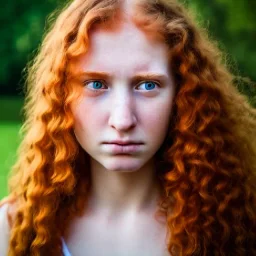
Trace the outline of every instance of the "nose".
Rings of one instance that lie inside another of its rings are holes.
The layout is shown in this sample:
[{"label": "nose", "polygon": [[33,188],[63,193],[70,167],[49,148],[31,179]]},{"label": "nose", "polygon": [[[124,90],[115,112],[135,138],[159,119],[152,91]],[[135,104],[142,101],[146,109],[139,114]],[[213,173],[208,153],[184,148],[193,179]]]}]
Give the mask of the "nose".
[{"label": "nose", "polygon": [[135,113],[135,106],[131,96],[124,96],[118,95],[120,96],[118,100],[114,101],[111,110],[110,109],[109,126],[110,126],[120,132],[124,132],[129,130],[135,127],[137,122],[137,119]]}]

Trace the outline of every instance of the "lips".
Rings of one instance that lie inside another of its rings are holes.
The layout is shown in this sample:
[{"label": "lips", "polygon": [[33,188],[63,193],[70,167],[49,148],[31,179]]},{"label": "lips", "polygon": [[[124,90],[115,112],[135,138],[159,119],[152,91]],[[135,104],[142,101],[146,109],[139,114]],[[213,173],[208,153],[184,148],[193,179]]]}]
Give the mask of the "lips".
[{"label": "lips", "polygon": [[142,143],[105,143],[107,144],[111,144],[124,146],[133,145],[138,145]]},{"label": "lips", "polygon": [[125,145],[139,145],[144,143],[140,141],[135,141],[131,140],[127,141],[113,140],[115,141],[102,142],[105,144],[110,144]]},{"label": "lips", "polygon": [[103,150],[111,154],[132,154],[140,152],[143,148],[143,144],[121,144],[123,145],[112,143],[106,143],[104,144],[103,145]]}]

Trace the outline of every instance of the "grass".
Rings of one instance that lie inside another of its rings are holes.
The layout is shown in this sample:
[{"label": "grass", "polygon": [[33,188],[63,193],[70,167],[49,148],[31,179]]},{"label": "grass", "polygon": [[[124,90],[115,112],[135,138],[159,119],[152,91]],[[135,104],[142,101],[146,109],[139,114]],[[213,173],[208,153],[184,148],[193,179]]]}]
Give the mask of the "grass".
[{"label": "grass", "polygon": [[7,180],[8,174],[12,165],[14,164],[16,158],[16,154],[17,148],[19,144],[19,135],[18,133],[21,125],[17,122],[5,122],[1,121],[0,126],[0,199],[1,199],[6,196],[8,192],[7,187]]},{"label": "grass", "polygon": [[24,99],[21,97],[10,97],[0,96],[0,104],[1,108],[0,115],[0,199],[6,196],[8,192],[7,187],[7,180],[8,174],[10,170],[16,159],[16,153],[19,143],[19,134],[18,134],[21,124],[22,120],[22,116],[21,111],[23,105]]}]

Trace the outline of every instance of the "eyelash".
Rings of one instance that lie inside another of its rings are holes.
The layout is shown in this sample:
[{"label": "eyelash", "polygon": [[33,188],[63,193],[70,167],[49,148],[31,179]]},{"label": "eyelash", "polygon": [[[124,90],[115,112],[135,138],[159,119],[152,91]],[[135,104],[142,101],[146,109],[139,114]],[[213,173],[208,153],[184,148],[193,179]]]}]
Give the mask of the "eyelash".
[{"label": "eyelash", "polygon": [[[104,85],[105,85],[105,81],[99,80],[87,80],[89,81],[85,81],[83,82],[84,86],[85,86],[92,82],[99,82],[103,84]],[[144,83],[153,83],[159,87],[160,87],[160,86],[159,82],[152,81],[150,80],[146,80],[148,81],[143,81],[140,83],[138,84],[140,85]],[[91,91],[95,93],[99,93],[99,91],[103,90],[101,89],[97,89],[99,90],[95,89],[90,89]],[[154,90],[152,90],[145,90],[149,92],[152,91]]]}]

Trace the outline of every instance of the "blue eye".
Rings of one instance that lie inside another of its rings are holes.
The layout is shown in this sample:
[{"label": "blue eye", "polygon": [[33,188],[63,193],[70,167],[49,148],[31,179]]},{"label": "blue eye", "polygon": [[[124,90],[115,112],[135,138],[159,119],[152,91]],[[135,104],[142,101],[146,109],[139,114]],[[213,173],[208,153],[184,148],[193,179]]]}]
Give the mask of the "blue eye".
[{"label": "blue eye", "polygon": [[98,91],[98,89],[102,89],[103,85],[104,85],[103,82],[102,82],[98,80],[93,80],[95,81],[88,81],[84,83],[84,85],[89,87],[89,89],[91,89],[92,91],[96,90],[94,91]]},{"label": "blue eye", "polygon": [[145,85],[145,88],[148,90],[146,91],[154,89],[156,87],[156,83],[152,81],[145,81],[147,82],[143,82],[138,86]]},{"label": "blue eye", "polygon": [[100,89],[103,84],[102,82],[98,81],[94,81],[92,82],[93,84],[93,88],[96,89]]},{"label": "blue eye", "polygon": [[[104,84],[102,81],[98,80],[93,80],[95,81],[91,81],[85,82],[85,85],[89,87],[90,90],[91,88],[91,90],[96,92],[97,90],[97,92],[101,90],[101,89],[105,89],[103,88]],[[150,81],[146,81],[141,83],[140,82],[139,87],[143,85],[145,85],[146,91],[149,91],[155,88],[157,84],[156,82]]]}]

